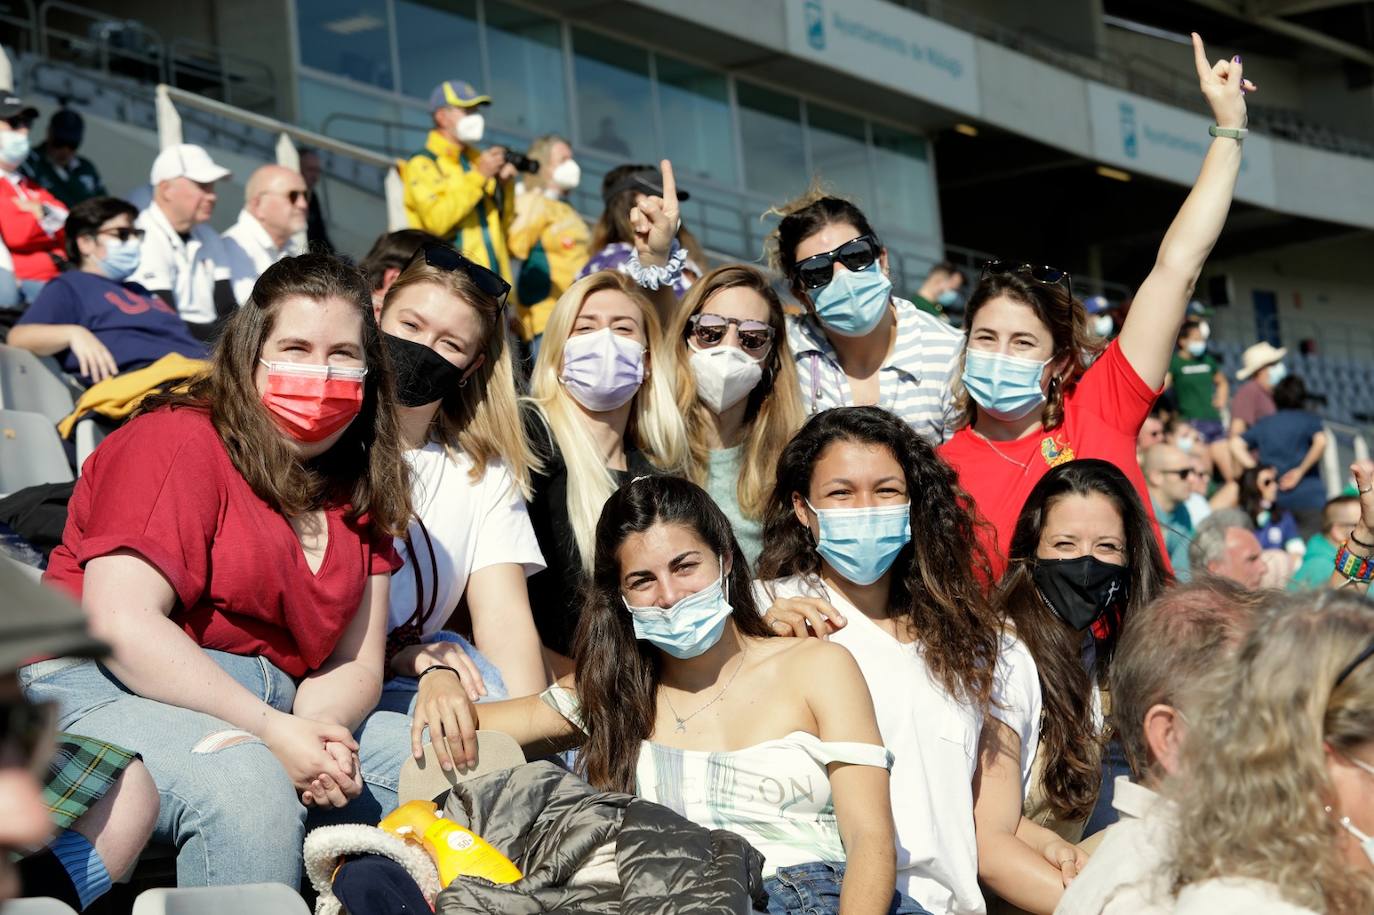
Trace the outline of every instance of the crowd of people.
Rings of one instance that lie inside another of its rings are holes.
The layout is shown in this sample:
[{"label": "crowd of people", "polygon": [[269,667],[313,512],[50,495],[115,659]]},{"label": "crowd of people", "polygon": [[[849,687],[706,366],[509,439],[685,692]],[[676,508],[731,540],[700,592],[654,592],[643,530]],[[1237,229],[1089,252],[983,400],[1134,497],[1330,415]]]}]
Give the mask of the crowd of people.
[{"label": "crowd of people", "polygon": [[[31,110],[11,96],[0,113],[0,235],[14,257],[12,345],[52,357],[94,392],[177,358],[195,369],[124,394],[139,405],[83,464],[39,590],[0,560],[0,586],[15,598],[0,618],[0,794],[5,808],[0,893],[55,896],[82,910],[126,877],[148,843],[174,846],[179,886],[302,882],[307,832],[335,823],[377,824],[397,807],[404,763],[431,755],[446,772],[479,763],[478,729],[508,733],[531,759],[554,758],[601,796],[633,796],[753,849],[739,859],[754,910],[775,913],[1369,913],[1374,906],[1374,616],[1363,596],[1374,575],[1374,467],[1351,467],[1353,492],[1328,501],[1316,465],[1327,444],[1301,384],[1269,343],[1247,350],[1234,395],[1188,302],[1227,217],[1241,163],[1248,91],[1239,57],[1209,63],[1195,34],[1196,78],[1217,125],[1202,165],[1124,319],[1079,300],[1068,271],[1018,260],[988,262],[975,279],[939,263],[909,301],[895,293],[880,232],[854,203],[817,189],[779,208],[768,273],[749,263],[712,264],[682,223],[672,163],[623,165],[605,175],[602,216],[590,228],[566,200],[581,174],[566,138],[542,136],[524,153],[482,144],[487,95],[456,79],[431,94],[434,125],[421,151],[400,164],[411,228],[384,234],[356,267],[326,249],[310,189],[319,177],[268,164],[249,177],[243,213],[223,237],[207,226],[225,170],[198,146],[169,146],[154,161],[146,209],[108,196],[77,149],[80,120],[60,111],[24,170]],[[349,911],[408,911],[403,892],[355,895],[371,880],[421,891],[399,864],[344,857],[323,868]],[[699,888],[655,910],[711,911]],[[634,849],[619,848],[608,879],[629,884]],[[559,878],[543,867],[524,875],[532,895]]]}]

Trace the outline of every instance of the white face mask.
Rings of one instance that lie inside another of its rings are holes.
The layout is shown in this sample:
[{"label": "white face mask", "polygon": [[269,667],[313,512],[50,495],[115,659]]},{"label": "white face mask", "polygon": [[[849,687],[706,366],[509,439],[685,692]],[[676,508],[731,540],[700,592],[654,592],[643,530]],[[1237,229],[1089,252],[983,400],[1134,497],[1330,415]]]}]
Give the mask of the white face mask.
[{"label": "white face mask", "polygon": [[1114,318],[1110,315],[1097,315],[1093,321],[1093,326],[1094,332],[1098,337],[1105,338],[1109,337],[1114,329]]},{"label": "white face mask", "polygon": [[722,344],[712,348],[701,350],[691,347],[690,366],[696,379],[698,399],[714,413],[719,414],[731,408],[747,397],[762,380],[762,364],[738,348]]},{"label": "white face mask", "polygon": [[27,133],[14,130],[9,130],[0,135],[0,158],[7,166],[14,168],[23,164],[30,151],[30,142]]},{"label": "white face mask", "polygon": [[580,185],[581,172],[580,167],[576,161],[569,158],[553,169],[550,177],[554,186],[565,191],[571,191]]},{"label": "white face mask", "polygon": [[470,145],[478,143],[483,139],[485,126],[484,116],[479,112],[473,112],[462,116],[458,121],[455,130],[455,135],[460,142]]}]

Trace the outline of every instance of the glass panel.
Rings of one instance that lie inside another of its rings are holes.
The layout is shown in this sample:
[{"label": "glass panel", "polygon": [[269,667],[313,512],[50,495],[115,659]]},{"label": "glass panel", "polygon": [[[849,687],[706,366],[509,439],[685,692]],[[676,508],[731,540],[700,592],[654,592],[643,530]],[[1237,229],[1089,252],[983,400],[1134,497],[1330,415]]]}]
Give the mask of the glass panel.
[{"label": "glass panel", "polygon": [[654,137],[651,86],[648,78],[648,51],[591,33],[575,29],[573,39],[581,143],[627,162],[654,162],[659,145]]},{"label": "glass panel", "polygon": [[864,123],[861,119],[814,104],[808,104],[807,119],[813,168],[822,181],[837,194],[852,200],[862,209],[868,207],[872,200],[871,170]]},{"label": "glass panel", "polygon": [[744,155],[745,185],[752,192],[763,194],[779,203],[797,196],[806,188],[808,181],[804,154],[799,101],[795,98],[741,82],[737,86],[742,147]]},{"label": "glass panel", "polygon": [[475,0],[396,0],[395,6],[401,90],[403,94],[427,101],[432,90],[443,81],[453,79],[464,80],[481,89],[483,81]]},{"label": "glass panel", "polygon": [[324,82],[302,77],[300,81],[301,123],[306,128],[374,150],[396,153],[417,148],[423,143],[424,131],[399,131],[394,126],[383,126],[382,122],[392,125],[401,118],[401,113],[395,104],[375,98],[362,92],[345,89]]},{"label": "glass panel", "polygon": [[666,153],[672,158],[676,172],[684,178],[701,177],[729,187],[737,183],[735,149],[726,76],[660,54],[657,59],[658,94]]},{"label": "glass panel", "polygon": [[386,0],[298,0],[296,4],[301,57],[303,65],[387,89],[393,88],[390,35]]},{"label": "glass panel", "polygon": [[486,90],[494,100],[488,115],[492,122],[533,136],[548,133],[567,135],[570,130],[560,27],[555,20],[505,4],[488,3],[486,9],[487,47],[492,65],[492,85]]},{"label": "glass panel", "polygon": [[876,227],[880,233],[885,225],[890,230],[933,238],[939,235],[937,224],[937,205],[933,195],[933,185],[927,142],[923,137],[890,127],[873,124],[874,157],[876,165],[875,186],[883,190],[877,201]]}]

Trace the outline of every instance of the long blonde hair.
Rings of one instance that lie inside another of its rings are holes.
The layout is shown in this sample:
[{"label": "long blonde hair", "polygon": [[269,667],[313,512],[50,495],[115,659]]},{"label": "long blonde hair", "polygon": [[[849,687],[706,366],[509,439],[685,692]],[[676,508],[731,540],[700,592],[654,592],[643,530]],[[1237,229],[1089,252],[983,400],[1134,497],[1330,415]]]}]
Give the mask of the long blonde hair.
[{"label": "long blonde hair", "polygon": [[1286,901],[1331,915],[1365,915],[1374,910],[1374,880],[1342,862],[1340,847],[1347,837],[1327,806],[1335,803],[1335,793],[1327,772],[1324,744],[1343,754],[1374,739],[1374,660],[1366,660],[1337,685],[1340,674],[1374,639],[1374,614],[1362,598],[1329,592],[1320,595],[1288,598],[1264,614],[1230,665],[1224,666],[1210,684],[1202,708],[1185,741],[1183,773],[1168,786],[1178,804],[1179,820],[1172,865],[1177,887],[1219,877],[1251,878],[1273,883]]},{"label": "long blonde hair", "polygon": [[[590,433],[582,409],[566,392],[560,378],[565,346],[585,301],[597,292],[615,290],[629,297],[640,310],[646,341],[646,359],[664,353],[662,328],[655,308],[630,277],[617,272],[601,270],[574,283],[560,296],[548,318],[537,359],[531,375],[529,402],[539,409],[568,472],[567,508],[582,567],[590,575],[594,558],[595,528],[604,503],[617,488],[616,480]],[[686,431],[674,400],[670,373],[649,362],[643,384],[633,397],[625,437],[657,467],[667,472],[681,472],[687,458]]]},{"label": "long blonde hair", "polygon": [[435,285],[475,310],[481,322],[482,339],[478,352],[486,358],[465,382],[445,394],[429,432],[430,440],[442,445],[451,452],[461,451],[471,459],[470,476],[474,483],[481,479],[489,464],[504,458],[521,493],[527,499],[532,497],[531,473],[542,466],[523,435],[510,353],[505,344],[505,308],[496,298],[481,291],[463,269],[446,270],[430,265],[421,249],[388,289],[382,308],[383,315],[404,289],[423,284]]},{"label": "long blonde hair", "polygon": [[708,429],[713,420],[709,409],[698,400],[695,376],[689,363],[691,351],[687,341],[689,319],[702,311],[715,293],[728,288],[747,288],[759,294],[769,307],[768,323],[774,332],[771,350],[763,363],[763,379],[749,395],[744,421],[745,432],[741,471],[735,494],[743,516],[760,521],[771,497],[777,462],[781,452],[805,419],[795,366],[787,345],[784,310],[779,297],[761,270],[741,264],[716,268],[693,285],[672,316],[667,333],[667,354],[676,392],[677,407],[685,422],[689,448],[688,475],[699,485],[705,486],[709,464]]}]

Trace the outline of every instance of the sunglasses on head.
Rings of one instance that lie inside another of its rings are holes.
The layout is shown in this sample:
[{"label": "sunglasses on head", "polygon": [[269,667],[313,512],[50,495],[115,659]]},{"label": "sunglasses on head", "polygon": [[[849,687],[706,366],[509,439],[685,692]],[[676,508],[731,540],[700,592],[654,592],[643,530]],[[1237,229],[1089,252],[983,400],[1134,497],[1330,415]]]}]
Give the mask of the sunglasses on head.
[{"label": "sunglasses on head", "polygon": [[689,317],[690,332],[698,344],[704,348],[711,348],[720,344],[724,339],[731,325],[735,326],[742,351],[759,356],[770,346],[775,330],[768,324],[752,320],[742,320],[704,312]]},{"label": "sunglasses on head", "polygon": [[485,267],[475,264],[451,247],[430,243],[423,246],[423,254],[427,264],[448,272],[463,270],[483,294],[494,297],[504,307],[511,288],[510,284],[498,274]]},{"label": "sunglasses on head", "polygon": [[835,262],[838,261],[851,271],[865,270],[876,261],[880,252],[880,247],[876,238],[871,235],[861,235],[830,251],[808,257],[797,264],[793,274],[804,289],[815,289],[825,286],[833,279]]},{"label": "sunglasses on head", "polygon": [[56,730],[57,708],[55,703],[31,703],[21,698],[0,704],[0,768],[26,768],[36,773],[41,772],[48,763]]},{"label": "sunglasses on head", "polygon": [[1025,263],[1018,264],[1014,262],[995,259],[983,263],[979,279],[996,274],[1019,274],[1045,285],[1064,285],[1071,299],[1073,296],[1072,278],[1070,273],[1055,267]]},{"label": "sunglasses on head", "polygon": [[142,241],[146,234],[144,229],[128,226],[115,228],[101,229],[95,234],[100,235],[110,235],[115,237],[122,243],[126,242],[131,238]]}]

